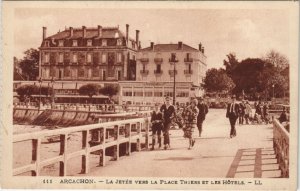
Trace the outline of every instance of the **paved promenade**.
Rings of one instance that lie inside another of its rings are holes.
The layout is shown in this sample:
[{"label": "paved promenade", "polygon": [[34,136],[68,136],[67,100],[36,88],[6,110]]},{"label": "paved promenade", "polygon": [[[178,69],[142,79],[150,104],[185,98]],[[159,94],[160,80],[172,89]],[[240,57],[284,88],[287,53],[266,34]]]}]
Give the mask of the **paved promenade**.
[{"label": "paved promenade", "polygon": [[[111,176],[118,177],[197,177],[243,178],[264,177],[279,177],[280,175],[272,146],[272,125],[237,125],[237,137],[230,139],[229,134],[230,127],[228,119],[225,116],[225,110],[210,110],[204,123],[204,128],[202,137],[197,137],[195,145],[192,150],[188,150],[188,140],[183,138],[183,134],[182,130],[171,130],[171,150],[158,149],[154,151],[147,151],[135,152],[130,156],[121,157],[119,161],[108,161],[106,167],[98,167],[92,168],[90,173],[85,176],[100,176],[107,177]],[[198,130],[195,130],[195,136],[198,136]]]}]

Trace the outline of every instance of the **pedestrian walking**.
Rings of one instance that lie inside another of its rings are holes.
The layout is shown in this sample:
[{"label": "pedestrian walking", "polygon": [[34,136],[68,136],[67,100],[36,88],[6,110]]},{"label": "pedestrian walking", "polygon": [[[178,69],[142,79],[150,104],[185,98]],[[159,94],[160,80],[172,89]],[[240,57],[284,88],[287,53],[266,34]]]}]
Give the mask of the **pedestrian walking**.
[{"label": "pedestrian walking", "polygon": [[164,149],[170,148],[170,141],[169,132],[172,121],[175,115],[175,108],[171,103],[170,97],[166,97],[165,100],[165,104],[162,105],[160,109],[160,110],[163,114],[164,123],[163,126],[164,144]]},{"label": "pedestrian walking", "polygon": [[231,127],[230,134],[230,138],[235,137],[236,135],[236,130],[235,125],[238,118],[239,106],[236,102],[236,98],[234,94],[231,99],[232,99],[230,104],[228,104],[227,108],[226,117],[230,119],[229,120]]},{"label": "pedestrian walking", "polygon": [[191,104],[185,108],[182,115],[184,120],[184,129],[183,127],[184,133],[184,137],[189,139],[189,145],[188,149],[190,149],[194,146],[195,142],[195,140],[193,136],[193,132],[194,130],[197,126],[197,119],[199,112],[198,106],[197,108],[198,103],[197,99],[192,99],[191,102]]},{"label": "pedestrian walking", "polygon": [[246,101],[245,106],[245,118],[246,124],[249,124],[250,119],[252,116],[252,110],[251,106],[248,101]]},{"label": "pedestrian walking", "polygon": [[199,111],[199,113],[197,117],[197,125],[199,132],[199,136],[200,138],[203,131],[203,123],[205,119],[206,115],[208,112],[208,107],[205,102],[204,104],[204,100],[201,96],[199,99],[199,104],[198,102],[197,107]]},{"label": "pedestrian walking", "polygon": [[270,120],[269,119],[269,106],[267,100],[263,106],[262,111],[262,117],[265,123],[268,124]]},{"label": "pedestrian walking", "polygon": [[159,105],[160,104],[156,103],[154,109],[154,110],[151,114],[151,119],[152,127],[151,125],[152,131],[152,146],[151,150],[154,150],[154,147],[156,143],[156,138],[157,136],[158,145],[159,143],[159,148],[161,148],[161,134],[163,127],[163,115],[160,111],[159,109]]},{"label": "pedestrian walking", "polygon": [[242,101],[239,105],[239,123],[241,126],[244,122],[245,110],[245,105],[243,99]]}]

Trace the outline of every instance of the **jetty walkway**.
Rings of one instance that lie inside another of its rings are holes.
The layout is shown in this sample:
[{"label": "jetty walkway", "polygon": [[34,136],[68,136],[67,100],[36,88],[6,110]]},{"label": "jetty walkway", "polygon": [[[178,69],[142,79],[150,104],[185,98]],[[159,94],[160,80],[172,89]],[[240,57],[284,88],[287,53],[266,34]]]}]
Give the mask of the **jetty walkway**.
[{"label": "jetty walkway", "polygon": [[[197,137],[199,131],[195,130],[196,142],[193,150],[188,150],[188,140],[183,138],[183,133],[181,129],[171,130],[171,150],[157,149],[150,152],[151,136],[149,117],[145,117],[125,120],[78,126],[32,133],[14,135],[14,154],[14,175],[28,175],[37,176],[41,175],[64,176],[132,177],[198,177],[247,178],[288,177],[289,149],[289,134],[275,119],[273,124],[264,125],[237,125],[237,137],[229,138],[230,125],[223,109],[211,109],[204,123],[204,129],[201,137]],[[50,136],[58,136],[58,141],[54,143],[44,142]],[[19,150],[29,151],[27,159]],[[23,161],[17,161],[21,157]]]}]

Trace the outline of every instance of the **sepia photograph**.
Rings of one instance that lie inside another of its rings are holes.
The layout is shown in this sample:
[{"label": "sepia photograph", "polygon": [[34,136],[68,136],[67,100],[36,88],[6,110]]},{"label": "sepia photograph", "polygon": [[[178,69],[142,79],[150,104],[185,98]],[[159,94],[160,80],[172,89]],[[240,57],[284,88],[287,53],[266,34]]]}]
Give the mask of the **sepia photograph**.
[{"label": "sepia photograph", "polygon": [[155,189],[242,189],[295,190],[297,177],[298,122],[298,90],[299,2],[114,2],[20,2],[4,1],[3,21],[3,104],[1,120],[3,124],[2,134],[1,185],[8,188],[46,188]]}]

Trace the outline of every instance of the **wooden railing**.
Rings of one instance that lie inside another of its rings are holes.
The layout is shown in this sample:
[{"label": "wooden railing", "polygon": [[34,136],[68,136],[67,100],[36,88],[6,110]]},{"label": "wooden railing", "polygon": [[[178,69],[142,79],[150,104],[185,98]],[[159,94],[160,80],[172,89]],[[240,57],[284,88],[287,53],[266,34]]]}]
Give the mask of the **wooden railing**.
[{"label": "wooden railing", "polygon": [[[120,144],[126,144],[126,155],[130,155],[132,150],[131,143],[135,143],[137,152],[141,150],[142,139],[145,138],[145,148],[148,149],[149,143],[149,118],[139,118],[135,119],[132,119],[120,121],[116,121],[96,124],[72,127],[53,130],[47,130],[38,132],[13,135],[13,143],[28,141],[32,141],[32,153],[24,153],[27,154],[31,154],[32,162],[24,166],[18,167],[13,169],[13,175],[17,175],[30,172],[32,176],[39,176],[43,167],[59,162],[59,176],[67,176],[67,164],[69,159],[76,157],[81,156],[81,173],[88,173],[90,169],[89,164],[89,159],[92,152],[99,151],[99,166],[105,166],[106,156],[106,148],[110,148],[113,147],[113,159],[118,160],[120,156]],[[46,160],[41,160],[41,148],[42,140],[52,136],[58,136],[60,137],[59,141],[60,147],[58,156],[45,159]],[[68,152],[67,140],[70,133],[82,132],[82,149],[74,152]],[[92,133],[92,137],[88,135]],[[93,144],[89,143],[93,142]]]},{"label": "wooden railing", "polygon": [[281,171],[281,176],[287,178],[289,177],[289,134],[287,131],[280,123],[277,119],[273,119],[273,145],[278,163]]}]

